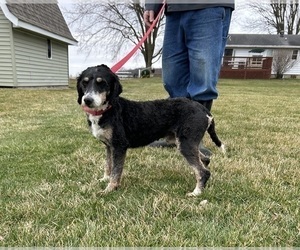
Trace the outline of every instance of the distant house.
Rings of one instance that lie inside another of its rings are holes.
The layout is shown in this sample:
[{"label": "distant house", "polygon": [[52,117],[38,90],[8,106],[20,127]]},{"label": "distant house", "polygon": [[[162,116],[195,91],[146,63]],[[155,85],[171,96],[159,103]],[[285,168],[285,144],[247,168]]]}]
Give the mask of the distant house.
[{"label": "distant house", "polygon": [[258,34],[230,34],[227,43],[224,55],[223,64],[221,72],[221,76],[241,78],[271,78],[275,73],[272,67],[272,59],[276,50],[285,49],[289,50],[292,60],[295,60],[295,63],[291,69],[284,73],[284,77],[295,77],[300,76],[300,35],[280,35]]},{"label": "distant house", "polygon": [[38,4],[10,4],[0,3],[0,87],[30,87],[53,86],[67,86],[69,76],[68,53],[68,45],[76,45],[77,41],[73,37],[57,4],[56,3]]}]

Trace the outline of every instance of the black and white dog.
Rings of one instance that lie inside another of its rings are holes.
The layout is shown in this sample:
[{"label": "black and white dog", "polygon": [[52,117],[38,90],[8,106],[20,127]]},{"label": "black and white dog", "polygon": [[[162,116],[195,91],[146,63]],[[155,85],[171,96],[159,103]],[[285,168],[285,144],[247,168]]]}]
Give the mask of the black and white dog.
[{"label": "black and white dog", "polygon": [[87,120],[93,135],[100,140],[106,145],[107,153],[107,163],[105,168],[104,177],[100,180],[109,182],[103,193],[107,193],[116,189],[120,184],[126,152],[128,148],[133,148],[147,145],[152,142],[164,137],[173,137],[176,141],[177,146],[179,150],[193,169],[196,176],[196,188],[187,196],[196,196],[200,194],[210,176],[210,172],[207,168],[209,163],[209,159],[199,152],[199,144],[205,134],[206,130],[215,144],[224,151],[224,146],[215,133],[215,126],[213,118],[209,111],[205,107],[198,103],[184,98],[179,98],[139,102],[128,100],[119,96],[122,91],[122,87],[117,76],[105,65],[101,65],[94,67],[90,67],[83,71],[77,80],[78,102],[87,114]]}]

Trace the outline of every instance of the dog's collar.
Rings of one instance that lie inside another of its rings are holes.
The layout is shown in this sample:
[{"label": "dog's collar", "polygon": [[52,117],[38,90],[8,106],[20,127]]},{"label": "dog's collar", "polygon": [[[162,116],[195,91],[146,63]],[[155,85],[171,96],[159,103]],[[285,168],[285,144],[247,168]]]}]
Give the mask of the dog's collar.
[{"label": "dog's collar", "polygon": [[107,111],[113,107],[110,105],[108,105],[105,109],[101,110],[95,110],[91,109],[86,106],[84,106],[82,107],[85,112],[94,116],[99,116],[106,112]]}]

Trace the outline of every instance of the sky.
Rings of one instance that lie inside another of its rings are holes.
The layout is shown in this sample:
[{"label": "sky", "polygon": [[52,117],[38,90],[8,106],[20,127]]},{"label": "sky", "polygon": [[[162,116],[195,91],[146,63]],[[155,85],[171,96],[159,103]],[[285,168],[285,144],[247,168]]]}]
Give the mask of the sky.
[{"label": "sky", "polygon": [[[94,52],[89,55],[87,53],[80,50],[80,45],[76,46],[69,46],[69,74],[74,77],[78,76],[80,72],[88,67],[97,65],[101,64],[105,64],[111,67],[116,63],[110,60],[105,55]],[[239,7],[247,0],[235,0],[236,9],[233,13],[233,15],[229,34],[230,33],[245,33],[242,26],[237,21],[238,17],[245,15],[244,10],[243,9],[243,14]],[[124,66],[124,68],[131,69],[144,66],[144,62],[135,58],[131,58]],[[72,2],[73,4],[75,0],[58,0],[60,6],[63,11],[66,9],[70,8]],[[161,67],[161,63],[159,62],[153,65],[157,68]],[[124,50],[124,55],[120,55],[120,60],[130,51],[126,52]],[[72,28],[70,28],[76,40],[75,32],[72,31]]]}]

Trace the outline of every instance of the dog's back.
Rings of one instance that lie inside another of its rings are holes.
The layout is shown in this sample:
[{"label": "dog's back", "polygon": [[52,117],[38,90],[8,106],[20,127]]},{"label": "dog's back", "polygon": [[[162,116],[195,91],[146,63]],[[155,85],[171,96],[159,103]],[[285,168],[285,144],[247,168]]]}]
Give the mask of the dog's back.
[{"label": "dog's back", "polygon": [[[123,125],[130,147],[135,147],[144,146],[154,141],[164,137],[172,133],[176,135],[184,134],[193,131],[201,137],[209,127],[211,132],[214,132],[214,125],[212,116],[205,107],[198,103],[185,98],[177,98],[162,100],[139,102],[128,100],[120,97],[118,100],[120,108],[120,113]],[[212,138],[216,145],[220,147],[221,143],[215,133]],[[213,127],[209,126],[212,123]]]}]

